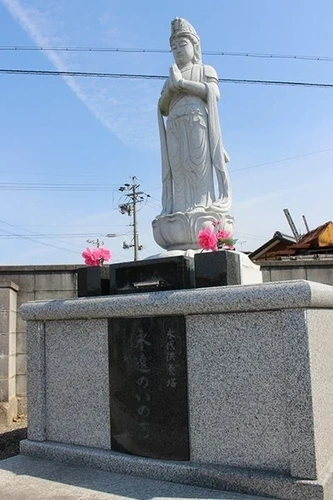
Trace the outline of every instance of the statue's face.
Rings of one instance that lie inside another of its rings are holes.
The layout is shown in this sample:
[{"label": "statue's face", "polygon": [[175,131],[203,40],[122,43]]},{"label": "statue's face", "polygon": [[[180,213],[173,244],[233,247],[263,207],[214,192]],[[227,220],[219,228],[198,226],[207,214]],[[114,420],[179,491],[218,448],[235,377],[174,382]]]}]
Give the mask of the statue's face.
[{"label": "statue's face", "polygon": [[187,64],[193,60],[194,56],[194,49],[192,44],[190,40],[186,37],[180,37],[172,40],[171,44],[171,48],[175,61],[178,66],[183,66]]}]

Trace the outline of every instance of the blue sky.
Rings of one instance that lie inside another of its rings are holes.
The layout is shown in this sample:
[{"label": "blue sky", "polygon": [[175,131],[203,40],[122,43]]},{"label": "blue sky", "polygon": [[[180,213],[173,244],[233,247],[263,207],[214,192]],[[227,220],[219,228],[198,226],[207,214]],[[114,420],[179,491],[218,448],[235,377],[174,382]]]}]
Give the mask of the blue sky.
[{"label": "blue sky", "polygon": [[[0,264],[49,264],[82,262],[81,253],[86,246],[87,234],[99,234],[114,255],[114,262],[132,260],[132,251],[122,249],[123,240],[130,242],[131,218],[118,212],[117,206],[121,199],[117,188],[136,174],[142,190],[152,196],[139,213],[139,229],[142,258],[161,252],[152,237],[151,221],[160,212],[161,174],[156,106],[163,81],[127,80],[6,75],[0,77],[0,173]],[[199,32],[203,51],[216,51],[333,56],[332,30],[333,4],[330,0],[318,0],[315,8],[310,0],[195,1],[119,0],[0,0],[0,46],[76,46],[169,49],[170,21],[177,16],[187,18]],[[235,217],[235,235],[238,239],[238,249],[254,250],[277,230],[290,233],[282,209],[289,208],[297,227],[303,230],[301,215],[305,214],[311,228],[332,219],[331,198],[333,147],[333,89],[286,87],[222,83],[219,107],[224,144],[231,158],[229,168],[233,190],[232,213]],[[1,68],[155,74],[166,75],[172,60],[171,53],[92,53],[74,52],[0,51]],[[333,62],[234,57],[206,55],[203,62],[213,65],[221,78],[265,79],[333,83]],[[106,187],[105,191],[35,191],[26,189],[26,183],[67,184],[94,184]],[[4,190],[4,183],[20,184],[21,190]],[[53,238],[35,239],[36,234],[55,234]],[[115,239],[102,238],[107,233],[120,234]],[[276,161],[309,153],[317,153],[285,161]],[[58,234],[80,234],[84,236],[68,238]],[[15,239],[14,234],[25,235]]]}]

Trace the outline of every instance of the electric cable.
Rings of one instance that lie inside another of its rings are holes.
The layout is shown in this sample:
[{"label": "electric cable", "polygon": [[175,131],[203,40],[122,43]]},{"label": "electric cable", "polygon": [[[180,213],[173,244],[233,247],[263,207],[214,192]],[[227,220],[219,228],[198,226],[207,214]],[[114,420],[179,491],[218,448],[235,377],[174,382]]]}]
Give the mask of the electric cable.
[{"label": "electric cable", "polygon": [[[43,51],[66,52],[85,52],[92,53],[97,52],[120,53],[166,53],[164,54],[171,53],[170,49],[138,48],[125,48],[103,47],[57,47],[29,46],[0,46],[0,51]],[[209,50],[201,52],[203,55],[218,56],[251,58],[272,59],[287,59],[312,61],[333,62],[333,56],[302,55],[267,53],[246,52],[224,51],[213,51]]]},{"label": "electric cable", "polygon": [[[15,75],[50,76],[75,77],[107,78],[118,79],[158,80],[166,80],[168,76],[162,75],[136,74],[120,73],[85,72],[73,71],[62,71],[15,69],[2,68],[0,71],[0,75]],[[333,89],[333,83],[308,82],[302,81],[265,80],[255,79],[218,78],[219,83],[249,84],[254,85],[258,84],[263,85],[272,85],[293,87],[326,88]]]}]

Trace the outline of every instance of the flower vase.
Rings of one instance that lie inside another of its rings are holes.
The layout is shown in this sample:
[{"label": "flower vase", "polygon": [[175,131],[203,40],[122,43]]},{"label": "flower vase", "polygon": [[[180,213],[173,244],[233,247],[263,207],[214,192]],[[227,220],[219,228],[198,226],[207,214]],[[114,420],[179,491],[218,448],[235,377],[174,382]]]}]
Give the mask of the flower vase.
[{"label": "flower vase", "polygon": [[195,272],[195,283],[197,288],[205,287],[234,285],[241,284],[240,259],[238,252],[221,249],[217,251],[197,253],[194,258]]},{"label": "flower vase", "polygon": [[87,267],[77,268],[77,277],[78,297],[89,297],[105,295],[109,295],[109,291],[110,287],[109,282],[109,266],[85,266]]}]

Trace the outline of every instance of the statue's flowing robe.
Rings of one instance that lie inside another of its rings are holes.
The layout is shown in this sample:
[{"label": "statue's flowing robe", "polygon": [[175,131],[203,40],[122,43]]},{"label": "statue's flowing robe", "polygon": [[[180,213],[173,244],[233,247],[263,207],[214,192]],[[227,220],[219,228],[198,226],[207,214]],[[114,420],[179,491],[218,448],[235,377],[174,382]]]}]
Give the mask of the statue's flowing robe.
[{"label": "statue's flowing robe", "polygon": [[[190,80],[204,83],[207,90],[207,102],[191,93],[182,92],[175,94],[171,101],[168,112],[166,124],[159,109],[159,126],[161,146],[162,166],[162,214],[171,214],[177,212],[189,212],[200,207],[212,207],[219,212],[227,213],[231,204],[231,191],[230,182],[226,166],[227,156],[223,148],[217,106],[218,91],[217,86],[218,79],[215,71],[212,67],[199,64],[194,64],[191,71]],[[217,183],[217,194],[215,194],[213,172],[215,172]]]}]

